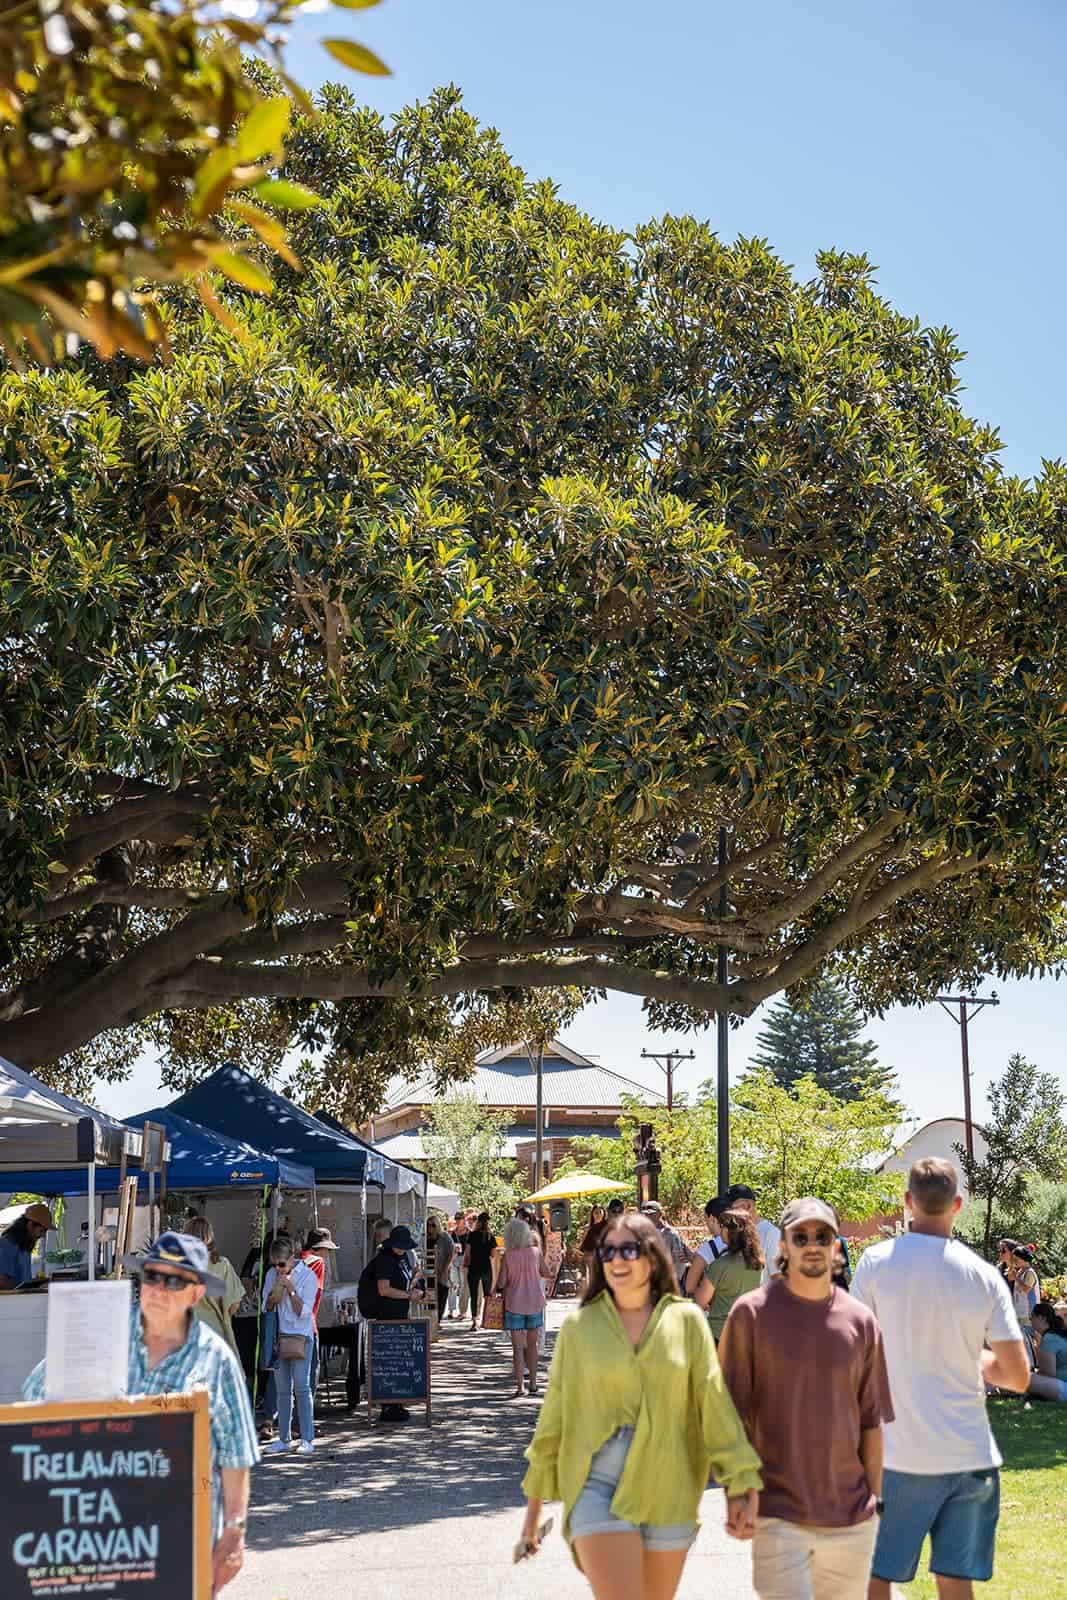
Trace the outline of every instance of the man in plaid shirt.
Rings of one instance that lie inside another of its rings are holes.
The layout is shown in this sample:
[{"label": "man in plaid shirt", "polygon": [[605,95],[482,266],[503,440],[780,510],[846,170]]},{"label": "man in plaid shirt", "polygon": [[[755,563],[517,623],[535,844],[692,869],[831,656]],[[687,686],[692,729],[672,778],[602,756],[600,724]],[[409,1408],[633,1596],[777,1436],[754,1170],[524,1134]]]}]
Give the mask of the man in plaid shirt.
[{"label": "man in plaid shirt", "polygon": [[[128,1396],[186,1393],[200,1386],[208,1390],[211,1451],[214,1593],[237,1576],[243,1565],[250,1469],[261,1458],[244,1376],[236,1356],[222,1338],[193,1315],[193,1308],[206,1293],[221,1294],[225,1286],[209,1269],[209,1255],[201,1240],[167,1231],[143,1257],[126,1257],[126,1264],[140,1276],[140,1303],[132,1312],[128,1380]],[[28,1377],[22,1391],[26,1401],[45,1399],[45,1362],[41,1362]]]}]

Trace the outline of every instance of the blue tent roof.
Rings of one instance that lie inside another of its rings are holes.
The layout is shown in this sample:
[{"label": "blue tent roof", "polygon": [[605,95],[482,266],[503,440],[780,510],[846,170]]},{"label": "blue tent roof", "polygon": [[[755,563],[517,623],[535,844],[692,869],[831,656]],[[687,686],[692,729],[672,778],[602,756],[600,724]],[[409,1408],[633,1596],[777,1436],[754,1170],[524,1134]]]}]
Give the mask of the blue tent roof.
[{"label": "blue tent roof", "polygon": [[311,1165],[286,1160],[256,1147],[245,1140],[197,1124],[165,1106],[148,1111],[127,1120],[131,1126],[140,1127],[147,1121],[163,1124],[171,1145],[171,1157],[168,1169],[168,1188],[183,1189],[250,1184],[279,1184],[285,1188],[309,1190],[315,1187],[315,1176]]},{"label": "blue tent roof", "polygon": [[384,1183],[385,1157],[348,1134],[328,1126],[242,1070],[230,1065],[220,1068],[172,1102],[168,1109],[234,1138],[251,1140],[258,1148],[311,1167],[318,1183]]},{"label": "blue tent roof", "polygon": [[[166,1108],[156,1108],[126,1119],[126,1124],[140,1132],[145,1120],[164,1125],[172,1151],[166,1174],[168,1189],[194,1191],[279,1184],[287,1188],[308,1190],[316,1187],[313,1168],[267,1154],[244,1141],[200,1126]],[[48,1195],[86,1193],[86,1175],[84,1171],[43,1170],[18,1174],[19,1189]],[[117,1192],[120,1168],[98,1168],[94,1179],[98,1193]],[[147,1188],[148,1175],[131,1167],[127,1176],[137,1176],[140,1188]]]}]

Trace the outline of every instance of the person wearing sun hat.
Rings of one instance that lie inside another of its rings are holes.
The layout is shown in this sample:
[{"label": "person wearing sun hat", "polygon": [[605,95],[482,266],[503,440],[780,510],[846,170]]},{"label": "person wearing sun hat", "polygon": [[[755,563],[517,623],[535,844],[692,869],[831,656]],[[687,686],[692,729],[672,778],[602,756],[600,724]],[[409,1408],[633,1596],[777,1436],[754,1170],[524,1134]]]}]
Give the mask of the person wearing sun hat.
[{"label": "person wearing sun hat", "polygon": [[[126,1256],[122,1263],[140,1279],[140,1300],[131,1313],[128,1388],[129,1396],[186,1393],[201,1385],[208,1390],[211,1455],[214,1594],[238,1575],[244,1560],[244,1534],[248,1504],[250,1469],[260,1458],[248,1392],[240,1363],[226,1342],[193,1313],[205,1293],[217,1295],[225,1291],[224,1282],[210,1271],[210,1257],[204,1242],[191,1236],[166,1231],[140,1256]],[[25,1401],[42,1401],[45,1397],[46,1362],[40,1362],[22,1387]]]},{"label": "person wearing sun hat", "polygon": [[54,1225],[48,1205],[37,1202],[30,1205],[0,1236],[0,1290],[12,1290],[32,1280],[34,1275],[32,1257],[37,1245]]}]

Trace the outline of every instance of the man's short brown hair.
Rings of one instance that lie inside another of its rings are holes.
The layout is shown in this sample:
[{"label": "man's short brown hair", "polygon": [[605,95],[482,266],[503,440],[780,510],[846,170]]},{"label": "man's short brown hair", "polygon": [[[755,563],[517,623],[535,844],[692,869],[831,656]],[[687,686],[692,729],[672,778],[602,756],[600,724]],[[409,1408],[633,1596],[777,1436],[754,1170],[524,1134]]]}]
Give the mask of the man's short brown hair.
[{"label": "man's short brown hair", "polygon": [[910,1169],[907,1188],[917,1208],[928,1215],[941,1215],[950,1209],[958,1193],[958,1180],[955,1166],[948,1160],[930,1157],[917,1160]]}]

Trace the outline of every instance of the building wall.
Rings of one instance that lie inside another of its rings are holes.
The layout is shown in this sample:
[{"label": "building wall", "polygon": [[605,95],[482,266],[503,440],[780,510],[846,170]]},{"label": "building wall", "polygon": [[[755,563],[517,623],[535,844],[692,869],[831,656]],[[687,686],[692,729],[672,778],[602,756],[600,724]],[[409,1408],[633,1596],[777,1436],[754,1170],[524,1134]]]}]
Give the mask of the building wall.
[{"label": "building wall", "polygon": [[[960,1191],[966,1196],[967,1188],[958,1155],[953,1146],[957,1143],[965,1147],[965,1125],[962,1118],[942,1118],[919,1128],[904,1144],[899,1151],[885,1162],[883,1170],[907,1173],[914,1162],[920,1159],[933,1157],[950,1161],[956,1170]],[[979,1128],[972,1125],[975,1157],[981,1161],[988,1152],[987,1141]]]},{"label": "building wall", "polygon": [[571,1142],[569,1138],[551,1135],[544,1138],[542,1144],[542,1155],[544,1170],[540,1182],[535,1182],[536,1141],[532,1139],[529,1143],[517,1145],[516,1156],[518,1176],[529,1192],[533,1192],[554,1176],[562,1159],[570,1150]]}]

